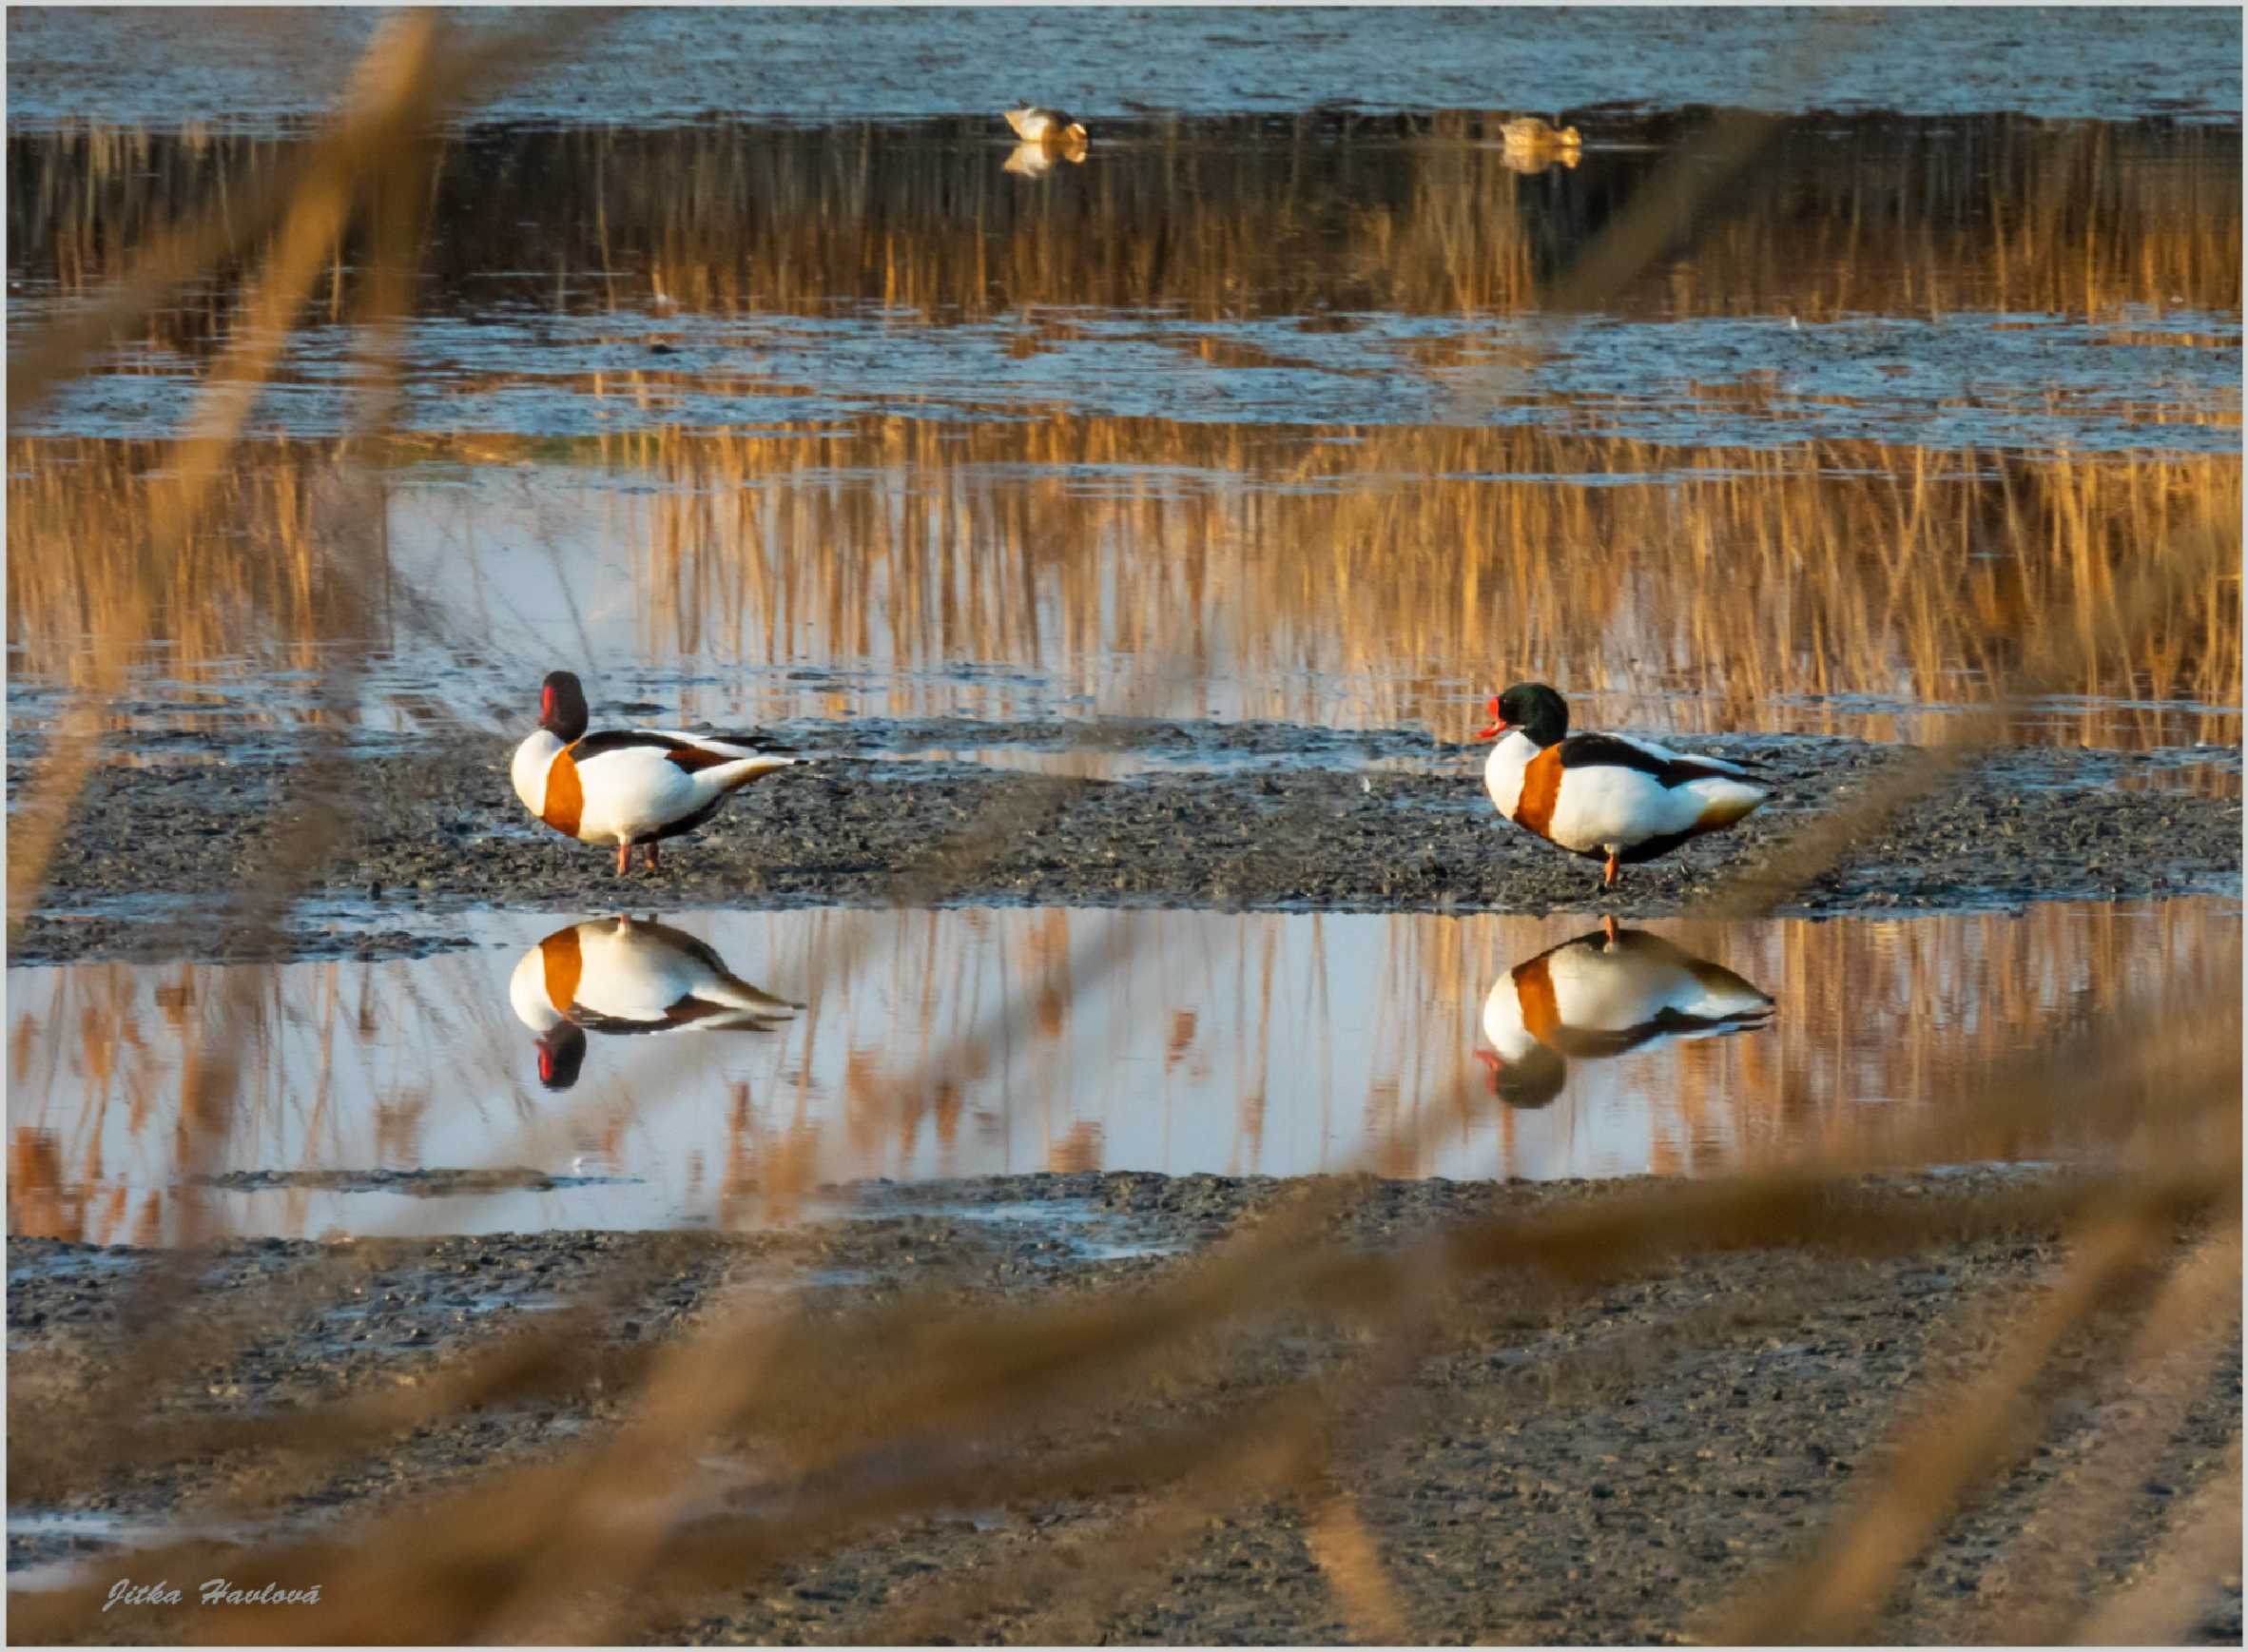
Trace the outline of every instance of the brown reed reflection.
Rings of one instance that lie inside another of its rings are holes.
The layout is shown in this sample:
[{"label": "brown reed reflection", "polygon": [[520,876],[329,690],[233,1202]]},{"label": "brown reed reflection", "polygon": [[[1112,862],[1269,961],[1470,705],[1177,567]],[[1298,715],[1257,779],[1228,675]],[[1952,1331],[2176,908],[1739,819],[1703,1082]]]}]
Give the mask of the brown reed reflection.
[{"label": "brown reed reflection", "polygon": [[[566,1163],[645,1178],[599,1208],[636,1224],[710,1209],[731,1226],[794,1218],[815,1187],[876,1176],[905,1179],[1025,1170],[1123,1168],[1292,1175],[1343,1168],[1361,1148],[1409,1140],[1392,1173],[1459,1176],[1717,1172],[1849,1138],[1867,1113],[1904,1108],[1963,1072],[2013,1060],[2037,1039],[2090,1028],[2154,979],[2196,984],[2238,956],[2238,920],[2214,902],[2050,906],[2023,915],[1727,926],[1717,958],[1683,950],[1658,929],[1583,933],[1582,919],[969,910],[895,914],[884,957],[856,977],[812,986],[801,1010],[733,974],[729,952],[778,986],[806,981],[857,914],[816,911],[675,921],[588,920],[528,949],[374,964],[81,966],[11,977],[19,1071],[10,1231],[114,1236],[190,1166],[177,1075],[241,971],[261,975],[260,1034],[244,1052],[227,1170],[264,1173],[242,1214],[256,1228],[297,1234],[350,1217],[352,1196],[303,1173]],[[1531,1120],[1472,1095],[1429,1102],[1468,1050],[1496,1054],[1499,1099],[1546,1110]],[[1993,1159],[2065,1152],[2064,1120],[1977,1143]],[[516,1139],[567,1078],[584,1104],[565,1133]],[[660,1044],[687,1050],[674,1106],[649,1109]],[[575,1072],[554,1034],[599,1035],[604,1056]],[[1072,972],[1113,952],[1114,975],[1094,993]],[[556,1013],[553,983],[575,967],[569,1020]],[[736,1027],[762,1039],[650,1037]],[[965,1052],[930,1078],[914,1077],[948,1045]],[[442,1232],[445,1200],[407,1219]],[[983,1020],[1000,1004],[1022,1009],[991,1032]],[[524,1059],[524,1024],[550,1063]],[[34,1033],[72,1025],[67,1044]]]},{"label": "brown reed reflection", "polygon": [[[1327,723],[1422,726],[1447,739],[1493,676],[1545,676],[1595,699],[1607,719],[1648,729],[1759,729],[1928,738],[1928,730],[1851,709],[1850,697],[1957,705],[2014,666],[2032,615],[2098,603],[2201,520],[2240,511],[2238,457],[2012,456],[1828,442],[1783,450],[1676,449],[1525,429],[1377,428],[1340,432],[1095,418],[961,426],[870,418],[753,434],[646,433],[579,443],[584,459],[664,485],[617,501],[596,544],[622,539],[636,569],[629,630],[604,634],[646,659],[755,663],[808,657],[925,673],[963,659],[1025,663],[1103,700],[1114,663],[1167,650],[1233,715]],[[17,441],[10,443],[9,633],[22,670],[74,682],[113,592],[157,584],[174,638],[166,676],[216,685],[319,663],[320,645],[360,623],[320,573],[320,523],[334,444],[275,442],[227,478],[232,505],[170,565],[145,568],[128,554],[162,505],[140,443]],[[2077,692],[2141,703],[2040,714],[2019,737],[2113,746],[2237,742],[2238,715],[2145,705],[2161,698],[2238,707],[2241,643],[2238,581],[2218,576],[2184,592],[2130,641],[2102,637]],[[505,463],[554,446],[490,437],[416,446],[431,457]],[[413,544],[396,505],[382,554],[458,560],[459,547]],[[376,615],[387,637],[443,625],[443,615],[391,609]],[[608,574],[587,567],[574,576],[588,602]],[[1098,491],[1074,478],[1104,466]]]},{"label": "brown reed reflection", "polygon": [[[455,150],[435,177],[436,291],[455,296],[467,277],[536,268],[541,301],[641,308],[655,299],[688,311],[818,313],[862,301],[913,308],[931,321],[988,319],[1027,304],[1170,310],[1199,318],[1385,309],[1415,314],[1519,313],[1687,135],[1693,118],[1666,112],[1603,123],[1602,143],[1567,171],[1523,177],[1500,136],[1501,113],[1447,110],[1414,124],[1367,116],[1160,123],[1105,129],[1097,165],[1058,168],[1067,189],[1026,191],[1003,172],[981,119],[890,126],[498,131]],[[1624,315],[2014,312],[2107,318],[2186,309],[2239,313],[2240,153],[2238,134],[2198,126],[2044,122],[1992,115],[1928,123],[1818,118],[1786,124],[1763,165],[1698,224],[1695,245],[1637,279],[1617,300]],[[280,170],[293,146],[270,139],[87,126],[10,139],[10,243],[18,272],[68,294],[112,280],[150,229]],[[154,321],[150,340],[193,349],[218,329],[219,306],[201,295]],[[528,226],[486,212],[476,190],[492,166],[504,166],[542,210]]]},{"label": "brown reed reflection", "polygon": [[[610,456],[664,478],[648,528],[648,645],[772,654],[809,629],[833,653],[924,668],[954,657],[1038,661],[1091,689],[1099,658],[1145,651],[1147,615],[1184,613],[1196,663],[1220,659],[1256,682],[1340,681],[1348,720],[1417,723],[1443,732],[1484,675],[1539,676],[1620,698],[1652,727],[1770,728],[1783,696],[1870,694],[1955,703],[2010,667],[2029,615],[2100,598],[2125,569],[2157,561],[2206,514],[2238,515],[2238,459],[2016,457],[1830,443],[1794,451],[1672,450],[1530,430],[1317,429],[1295,437],[1260,427],[1056,418],[1029,427],[862,426],[856,440],[656,436],[612,438]],[[2134,654],[2105,650],[2083,683],[2086,693],[2239,704],[2238,583],[2214,579],[2147,629]],[[2226,738],[2223,723],[2147,710],[2119,720],[2139,738]],[[1168,474],[1090,495],[1069,480],[1073,467],[1161,464]],[[1332,719],[1298,691],[1248,695],[1243,715]],[[1674,709],[1669,697],[1715,686],[1721,693]]]}]

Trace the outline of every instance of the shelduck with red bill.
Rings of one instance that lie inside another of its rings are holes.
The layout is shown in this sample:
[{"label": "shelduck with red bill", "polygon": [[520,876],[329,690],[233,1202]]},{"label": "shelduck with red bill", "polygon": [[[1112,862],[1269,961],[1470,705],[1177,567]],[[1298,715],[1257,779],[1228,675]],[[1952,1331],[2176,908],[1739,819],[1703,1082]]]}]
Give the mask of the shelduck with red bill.
[{"label": "shelduck with red bill", "polygon": [[1652,860],[1704,833],[1732,826],[1766,802],[1771,792],[1752,780],[1750,765],[1681,753],[1622,734],[1569,733],[1566,701],[1548,685],[1522,682],[1489,701],[1494,720],[1476,738],[1498,740],[1485,765],[1485,788],[1500,812],[1511,822],[1575,854],[1604,861],[1603,886],[1616,884],[1620,865]]},{"label": "shelduck with red bill", "polygon": [[792,766],[796,760],[732,742],[683,732],[643,729],[587,731],[590,713],[576,675],[557,670],[543,681],[539,728],[516,748],[510,770],[514,789],[526,807],[546,825],[583,843],[615,843],[617,874],[628,872],[632,845],[643,845],[648,867],[658,867],[658,841],[695,829],[742,786]]}]

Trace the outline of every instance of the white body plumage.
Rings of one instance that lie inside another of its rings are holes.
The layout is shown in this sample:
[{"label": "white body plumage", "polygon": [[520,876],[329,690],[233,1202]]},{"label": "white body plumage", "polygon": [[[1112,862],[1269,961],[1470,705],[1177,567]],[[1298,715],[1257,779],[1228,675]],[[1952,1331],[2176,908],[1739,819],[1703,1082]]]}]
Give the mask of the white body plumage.
[{"label": "white body plumage", "polygon": [[[645,743],[600,745],[615,736],[596,735],[567,746],[543,728],[520,743],[510,768],[516,795],[535,816],[582,842],[630,844],[655,838],[668,828],[701,816],[746,783],[792,765],[791,759],[690,734],[655,730],[633,730]],[[683,748],[702,767],[687,768],[676,757]],[[569,811],[568,795],[573,779],[576,802],[574,817]],[[557,758],[567,762],[568,775],[557,768]]]},{"label": "white body plumage", "polygon": [[1501,977],[1487,995],[1483,1011],[1483,1033],[1501,1058],[1511,1064],[1527,1059],[1540,1045],[1566,1057],[1598,1056],[1676,1040],[1705,1038],[1761,1024],[1773,1012],[1773,1000],[1730,970],[1697,958],[1647,933],[1625,931],[1618,941],[1590,936],[1560,946]]},{"label": "white body plumage", "polygon": [[689,1029],[765,1028],[791,1018],[799,1006],[770,995],[733,975],[708,945],[672,927],[621,917],[582,923],[549,937],[523,956],[510,980],[510,1000],[517,1018],[534,1033],[544,1034],[565,1019],[605,1032],[654,1032]]},{"label": "white body plumage", "polygon": [[1528,767],[1545,750],[1518,728],[1498,740],[1485,763],[1485,789],[1502,814],[1575,852],[1623,851],[1655,839],[1693,833],[1733,822],[1758,807],[1770,794],[1736,766],[1718,759],[1678,753],[1642,740],[1606,736],[1641,750],[1657,763],[1685,762],[1723,772],[1666,786],[1657,774],[1619,764],[1560,765],[1549,797],[1522,809]]}]

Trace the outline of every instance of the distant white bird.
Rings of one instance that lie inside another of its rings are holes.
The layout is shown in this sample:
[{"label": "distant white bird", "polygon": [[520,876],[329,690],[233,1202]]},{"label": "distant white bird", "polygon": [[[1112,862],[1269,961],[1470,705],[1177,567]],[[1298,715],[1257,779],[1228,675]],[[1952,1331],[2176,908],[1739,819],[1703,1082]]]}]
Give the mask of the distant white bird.
[{"label": "distant white bird", "polygon": [[1049,144],[1082,144],[1087,138],[1086,126],[1064,111],[1027,105],[1004,111],[1003,117],[1018,138],[1027,142]]},{"label": "distant white bird", "polygon": [[588,1030],[607,1035],[651,1035],[688,1031],[770,1031],[791,1020],[801,1006],[774,997],[735,976],[707,943],[669,925],[620,916],[613,920],[591,920],[553,932],[522,956],[510,980],[510,1001],[519,1020],[536,1035],[539,1077],[548,1089],[561,1090],[574,1083],[586,1056]]},{"label": "distant white bird", "polygon": [[617,874],[628,872],[631,846],[642,844],[649,869],[658,867],[657,841],[691,830],[705,822],[731,793],[753,781],[791,766],[795,760],[738,744],[679,732],[636,729],[587,732],[589,715],[581,686],[573,673],[557,671],[544,679],[539,728],[517,747],[510,772],[518,798],[535,817],[565,835],[588,843],[615,842]]}]

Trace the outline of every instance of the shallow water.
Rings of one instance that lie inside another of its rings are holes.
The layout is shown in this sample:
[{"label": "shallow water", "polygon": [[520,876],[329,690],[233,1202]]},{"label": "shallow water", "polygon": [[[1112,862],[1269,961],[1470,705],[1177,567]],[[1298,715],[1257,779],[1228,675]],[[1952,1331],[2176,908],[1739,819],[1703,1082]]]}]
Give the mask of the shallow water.
[{"label": "shallow water", "polygon": [[[1453,10],[635,11],[453,126],[432,171],[397,438],[347,439],[369,248],[345,238],[253,407],[206,531],[168,548],[175,437],[234,327],[241,271],[188,282],[11,430],[8,451],[8,714],[27,754],[98,665],[94,628],[148,607],[126,691],[104,704],[105,761],[224,766],[339,725],[359,750],[400,751],[432,728],[519,730],[547,669],[579,670],[603,718],[778,727],[804,747],[1053,767],[1088,724],[1115,738],[1092,768],[1453,764],[1487,693],[1517,676],[1560,683],[1584,725],[1926,741],[2008,677],[2064,613],[2102,613],[2134,574],[2240,514],[2240,19],[2229,11]],[[1491,986],[1582,931],[1571,921],[1053,912],[705,914],[673,921],[801,1012],[726,1032],[591,1036],[573,1089],[542,1089],[507,982],[554,918],[473,915],[470,950],[413,962],[15,971],[10,1230],[152,1242],[188,1233],[199,1208],[252,1232],[762,1221],[804,1206],[822,1183],[1057,1166],[1550,1176],[1716,1168],[1917,1100],[1941,1072],[2028,1043],[2153,979],[2184,984],[2239,944],[2231,907],[2180,904],[1724,931],[1700,953],[1778,1001],[1766,1025],[1569,1059],[1562,1080],[1535,1054],[1494,1095],[1471,1053]],[[9,16],[9,340],[103,297],[165,227],[231,210],[296,161],[376,24],[373,13],[26,10]],[[2160,784],[2238,792],[2238,585],[2212,580],[2013,719],[2013,739],[2157,751]],[[1690,146],[1718,106],[1777,114],[1772,144],[1628,282],[1592,296],[1579,272],[1649,196],[1699,176]],[[1095,129],[1083,160],[1019,153],[995,117],[994,66],[1026,64]],[[239,1035],[251,1060],[238,1104],[182,1100],[184,1051],[205,1034]],[[1529,107],[1582,128],[1581,155],[1523,166],[1494,141],[1499,115]],[[1056,995],[1044,976],[1072,955],[1106,960],[1094,990]]]},{"label": "shallow water", "polygon": [[[1933,115],[2015,107],[2047,118],[2240,118],[2240,17],[2228,8],[1873,10],[1820,14],[1791,9],[1582,9],[1564,11],[1181,9],[862,9],[848,12],[746,9],[630,11],[602,29],[567,70],[536,74],[489,106],[495,118],[553,123],[694,120],[723,113],[807,121],[939,115],[989,106],[1036,65],[1034,98],[1092,116],[1153,107],[1188,112],[1295,111],[1325,103],[1374,109],[1480,106],[1493,99],[1552,112],[1591,105],[1735,103],[1776,108],[1875,108]],[[130,29],[107,15],[32,8],[9,19],[10,125],[74,123],[90,108],[148,125],[195,122],[251,131],[322,112],[339,93],[380,16],[373,11],[133,13]],[[472,13],[474,28],[503,28],[523,13]]]},{"label": "shallow water", "polygon": [[[1794,121],[1749,183],[1711,204],[1699,238],[1584,317],[1546,319],[1550,289],[1674,158],[1701,117],[1668,105],[1608,113],[1577,166],[1518,175],[1480,116],[1111,122],[1083,163],[1022,178],[981,117],[903,124],[479,126],[438,169],[397,444],[378,451],[339,440],[362,367],[339,313],[359,275],[347,257],[256,404],[205,573],[167,598],[114,728],[126,761],[148,735],[311,722],[313,683],[347,656],[370,655],[356,717],[369,734],[452,721],[516,727],[529,683],[567,659],[610,705],[688,719],[1217,717],[1450,735],[1500,675],[1549,675],[1604,722],[1652,729],[1759,729],[1919,739],[1985,692],[2029,628],[2183,532],[2199,500],[2238,515],[2240,149],[2236,126],[1823,115]],[[162,515],[151,491],[226,323],[226,285],[190,287],[90,375],[38,409],[10,448],[10,717],[35,731],[89,659],[84,583],[37,576],[67,547],[129,544]],[[168,128],[58,129],[10,126],[10,338],[101,289],[154,225],[281,167],[301,140]],[[2020,720],[2019,738],[2138,747],[2238,742],[2237,603],[2221,596],[2165,624],[2163,641]],[[363,619],[269,588],[269,572],[334,560],[380,568],[382,601]]]},{"label": "shallow water", "polygon": [[[1023,351],[1024,330],[1014,321],[928,328],[917,312],[720,321],[674,314],[574,316],[487,310],[475,321],[429,320],[410,331],[405,431],[575,439],[664,428],[804,428],[842,421],[910,398],[909,418],[943,424],[1018,421],[1065,408],[1076,418],[1280,426],[1545,425],[1565,401],[1576,434],[1693,446],[1909,440],[1939,446],[2228,453],[2238,450],[2240,326],[2234,318],[2192,310],[2118,323],[1994,315],[1801,322],[1791,316],[1555,323],[1364,316],[1347,332],[1303,335],[1287,322],[1222,321],[1124,314],[1070,317],[1066,333]],[[57,396],[29,429],[43,436],[175,436],[185,427],[203,364],[190,355],[148,351]],[[251,417],[262,432],[311,439],[347,434],[359,373],[353,329],[303,328]],[[1129,467],[1075,477],[1087,488],[1133,489],[1153,480]]]},{"label": "shallow water", "polygon": [[[760,1224],[841,1208],[831,1184],[1092,1168],[1283,1176],[1357,1170],[1459,1177],[1706,1174],[1813,1148],[1863,1124],[1923,1121],[1931,1093],[2152,990],[2191,998],[2238,956],[2238,904],[2194,900],[2149,905],[2044,905],[2025,915],[1627,928],[1616,948],[1587,920],[1002,910],[669,914],[661,924],[489,916],[467,925],[476,947],[411,962],[69,967],[10,971],[11,1232],[143,1244],[176,1238],[197,1218],[259,1234]],[[201,1039],[229,1043],[244,1060],[237,1102],[216,1118],[183,1107],[184,1060]],[[2065,1154],[2066,1120],[2046,1133],[1986,1144],[1992,1160]],[[577,1014],[558,1031],[558,992]]]}]

